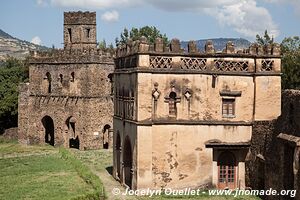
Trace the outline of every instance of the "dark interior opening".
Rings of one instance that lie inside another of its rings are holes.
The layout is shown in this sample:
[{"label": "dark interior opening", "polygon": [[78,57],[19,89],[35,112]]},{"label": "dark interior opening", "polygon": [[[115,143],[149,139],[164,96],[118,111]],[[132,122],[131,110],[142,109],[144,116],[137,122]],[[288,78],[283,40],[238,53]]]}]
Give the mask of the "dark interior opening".
[{"label": "dark interior opening", "polygon": [[125,183],[131,190],[132,186],[132,155],[131,144],[129,138],[126,138],[124,144],[124,150],[123,157],[124,167]]},{"label": "dark interior opening", "polygon": [[54,140],[54,123],[52,118],[48,116],[46,116],[42,118],[42,123],[44,127],[45,131],[45,143],[47,143],[53,146],[54,146],[55,141]]},{"label": "dark interior opening", "polygon": [[70,44],[72,41],[72,32],[71,28],[68,28],[69,40]]}]

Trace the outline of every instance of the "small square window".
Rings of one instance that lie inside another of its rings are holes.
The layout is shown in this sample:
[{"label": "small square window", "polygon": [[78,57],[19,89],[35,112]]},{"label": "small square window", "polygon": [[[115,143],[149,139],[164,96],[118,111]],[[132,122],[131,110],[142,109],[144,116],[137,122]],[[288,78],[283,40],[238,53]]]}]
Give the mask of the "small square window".
[{"label": "small square window", "polygon": [[235,117],[235,99],[222,99],[222,113],[223,117],[226,117],[230,118],[231,117]]}]

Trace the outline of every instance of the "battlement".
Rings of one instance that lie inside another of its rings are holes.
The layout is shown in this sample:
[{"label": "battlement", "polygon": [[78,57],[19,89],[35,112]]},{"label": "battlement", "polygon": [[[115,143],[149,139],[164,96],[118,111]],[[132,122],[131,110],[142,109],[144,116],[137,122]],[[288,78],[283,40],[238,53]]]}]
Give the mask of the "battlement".
[{"label": "battlement", "polygon": [[279,44],[275,43],[273,45],[269,45],[263,46],[256,43],[251,44],[249,48],[237,51],[235,50],[233,42],[228,42],[225,48],[222,52],[216,52],[212,41],[208,40],[205,45],[205,51],[203,52],[198,49],[195,41],[189,41],[187,51],[181,48],[181,45],[179,39],[172,39],[169,45],[165,45],[161,38],[157,38],[154,44],[149,44],[146,37],[141,37],[140,40],[134,41],[130,40],[124,45],[119,46],[117,49],[117,53],[116,57],[125,57],[137,53],[149,53],[170,54],[185,55],[185,56],[192,55],[211,55],[209,56],[218,55],[223,55],[228,54],[232,56],[253,56],[260,57],[258,56],[267,57],[280,57],[281,53]]},{"label": "battlement", "polygon": [[67,25],[96,25],[96,12],[83,12],[79,11],[77,12],[64,12],[64,24]]},{"label": "battlement", "polygon": [[248,72],[252,73],[257,72],[273,72],[280,73],[281,69],[281,53],[279,44],[277,44],[262,46],[255,43],[250,45],[249,49],[245,49],[236,51],[232,42],[228,42],[225,48],[220,52],[216,52],[212,41],[208,40],[205,45],[205,52],[199,51],[195,42],[191,40],[188,44],[188,49],[186,50],[182,49],[178,39],[172,39],[169,45],[167,47],[161,38],[157,38],[154,44],[149,44],[145,37],[141,37],[140,40],[134,41],[130,40],[124,45],[118,47],[116,53],[115,65],[117,69],[122,69],[135,68],[165,71],[166,70],[187,70],[197,72],[197,71],[214,73],[215,72]]},{"label": "battlement", "polygon": [[47,63],[51,64],[78,63],[112,63],[113,61],[113,56],[111,52],[100,50],[102,49],[84,48],[82,49],[54,49],[50,51],[43,52],[39,51],[31,51],[30,53],[30,57],[29,62],[32,64],[44,63],[47,64]]}]

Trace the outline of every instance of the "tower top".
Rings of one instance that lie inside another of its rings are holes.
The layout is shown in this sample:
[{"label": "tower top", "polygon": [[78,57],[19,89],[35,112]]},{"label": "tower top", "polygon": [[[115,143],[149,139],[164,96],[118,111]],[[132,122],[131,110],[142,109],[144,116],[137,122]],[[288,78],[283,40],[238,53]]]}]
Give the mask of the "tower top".
[{"label": "tower top", "polygon": [[80,11],[76,12],[64,12],[64,25],[96,25],[96,12],[85,12]]},{"label": "tower top", "polygon": [[64,47],[68,49],[75,49],[92,48],[96,48],[97,44],[96,37],[96,12],[83,12],[79,11],[77,12],[64,12]]}]

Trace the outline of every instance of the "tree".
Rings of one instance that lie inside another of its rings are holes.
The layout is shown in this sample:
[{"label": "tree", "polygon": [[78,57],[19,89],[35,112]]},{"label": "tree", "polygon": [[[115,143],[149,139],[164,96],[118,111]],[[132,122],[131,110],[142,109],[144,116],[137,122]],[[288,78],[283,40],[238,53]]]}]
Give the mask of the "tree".
[{"label": "tree", "polygon": [[273,37],[270,37],[266,29],[264,35],[265,36],[261,36],[257,34],[256,37],[256,42],[261,45],[273,44],[274,42],[274,41]]},{"label": "tree", "polygon": [[105,39],[104,39],[98,43],[98,48],[102,50],[106,50],[106,48],[107,48]]},{"label": "tree", "polygon": [[168,42],[168,39],[166,35],[167,34],[163,34],[154,26],[143,26],[145,27],[137,28],[133,27],[129,32],[127,28],[124,28],[123,32],[120,34],[120,38],[116,38],[115,41],[117,46],[122,44],[126,44],[127,40],[130,38],[133,40],[137,40],[141,38],[139,37],[145,36],[150,44],[154,44],[156,38],[158,37],[162,38],[165,44],[169,43]]},{"label": "tree", "polygon": [[25,61],[18,60],[14,58],[8,58],[0,68],[0,132],[1,134],[1,129],[8,128],[13,126],[17,126],[18,100],[18,86],[20,82],[25,82],[28,77],[28,66]]},{"label": "tree", "polygon": [[285,38],[282,42],[281,45],[281,50],[283,55],[282,58],[282,73],[283,71],[282,80],[282,85],[283,89],[300,89],[300,38],[296,36],[294,37]]}]

